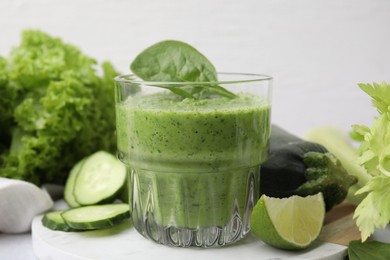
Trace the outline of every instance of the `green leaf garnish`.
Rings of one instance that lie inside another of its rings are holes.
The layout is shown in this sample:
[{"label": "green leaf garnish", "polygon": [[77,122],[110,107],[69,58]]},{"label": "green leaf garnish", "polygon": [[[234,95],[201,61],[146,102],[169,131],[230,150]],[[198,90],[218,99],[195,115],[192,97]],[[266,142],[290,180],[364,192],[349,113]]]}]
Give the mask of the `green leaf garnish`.
[{"label": "green leaf garnish", "polygon": [[[218,81],[216,69],[206,57],[190,45],[179,41],[167,40],[155,44],[141,52],[130,65],[132,72],[144,81],[159,82],[183,82],[183,85],[164,84],[164,85],[157,84],[153,86],[166,88],[176,94],[186,98],[191,98],[198,99],[210,97],[212,95],[219,95],[233,99],[236,95],[222,87],[215,84]],[[202,84],[193,85],[194,82],[202,82]],[[210,84],[205,84],[205,82],[210,82]]]},{"label": "green leaf garnish", "polygon": [[364,260],[369,259],[384,260],[389,259],[390,253],[390,244],[388,244],[376,241],[369,241],[362,243],[363,242],[356,240],[354,240],[349,243],[348,250],[348,256],[350,260]]}]

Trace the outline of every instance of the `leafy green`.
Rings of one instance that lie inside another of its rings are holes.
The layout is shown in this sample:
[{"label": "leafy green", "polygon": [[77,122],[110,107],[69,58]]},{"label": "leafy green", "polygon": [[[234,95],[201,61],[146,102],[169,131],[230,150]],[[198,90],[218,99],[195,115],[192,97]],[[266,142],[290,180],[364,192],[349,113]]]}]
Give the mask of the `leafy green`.
[{"label": "leafy green", "polygon": [[372,177],[362,188],[357,191],[357,194],[368,194],[358,206],[355,211],[354,217],[362,234],[362,240],[364,241],[374,232],[375,228],[383,228],[389,223],[390,219],[390,186],[390,85],[383,81],[381,84],[375,83],[373,85],[367,84],[359,84],[360,88],[372,97],[372,104],[377,108],[379,115],[374,121],[371,127],[361,126],[354,125],[354,136],[362,141],[359,148],[359,152],[358,163],[364,166],[367,171]]},{"label": "leafy green", "polygon": [[348,256],[350,260],[365,260],[370,259],[381,260],[385,260],[389,259],[390,253],[390,244],[388,244],[376,241],[369,241],[362,243],[363,242],[356,240],[354,240],[349,243],[348,248]]},{"label": "leafy green", "polygon": [[373,85],[367,84],[359,84],[359,87],[370,96],[372,97],[372,102],[373,106],[377,108],[378,112],[381,114],[387,114],[388,117],[389,115],[390,107],[390,97],[389,84],[385,82],[380,83],[382,84],[376,83],[374,81]]},{"label": "leafy green", "polygon": [[206,57],[190,45],[179,41],[168,40],[154,44],[140,53],[131,64],[130,68],[134,74],[145,81],[160,82],[184,82],[183,85],[164,84],[164,85],[159,84],[155,86],[167,88],[176,94],[186,98],[193,98],[197,99],[207,97],[211,95],[221,95],[231,98],[236,96],[234,94],[222,87],[215,84],[201,84],[197,85],[184,83],[205,82],[218,82],[216,69]]},{"label": "leafy green", "polygon": [[21,44],[12,50],[4,67],[4,60],[0,60],[0,100],[0,128],[2,132],[0,156],[0,176],[24,180],[39,184],[47,182],[58,183],[64,183],[70,169],[80,159],[98,150],[104,150],[113,151],[115,147],[115,139],[114,135],[115,123],[113,78],[118,74],[110,63],[106,62],[102,65],[103,76],[99,76],[96,70],[97,61],[85,55],[75,46],[65,43],[60,38],[54,38],[43,32],[34,30],[23,31]]},{"label": "leafy green", "polygon": [[366,197],[363,200],[358,206],[355,211],[354,217],[359,228],[362,232],[362,240],[365,241],[373,232],[377,228],[384,228],[389,223],[390,217],[390,189],[389,191],[390,183],[390,178],[385,176],[375,176],[363,187],[357,191],[357,194],[368,193]]},{"label": "leafy green", "polygon": [[13,116],[12,116],[14,108],[16,104],[18,89],[14,87],[12,87],[10,83],[8,78],[8,74],[6,70],[8,64],[6,59],[0,56],[0,127],[0,155],[10,145],[11,129],[10,130],[13,120]]}]

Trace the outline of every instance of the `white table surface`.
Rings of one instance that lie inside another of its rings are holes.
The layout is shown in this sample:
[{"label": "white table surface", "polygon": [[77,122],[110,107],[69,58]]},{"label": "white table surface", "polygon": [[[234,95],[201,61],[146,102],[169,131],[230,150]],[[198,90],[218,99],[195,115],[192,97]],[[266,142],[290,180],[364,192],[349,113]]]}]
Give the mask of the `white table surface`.
[{"label": "white table surface", "polygon": [[[152,0],[117,0],[113,1],[95,0],[0,0],[0,55],[6,56],[20,40],[20,31],[29,28],[40,29],[76,45],[100,62],[108,59],[123,73],[128,72],[128,64],[142,49],[160,40],[175,39],[190,43],[201,51],[212,61],[219,71],[263,73],[274,76],[273,104],[272,121],[301,137],[309,127],[332,123],[347,132],[354,123],[370,125],[376,112],[371,106],[369,97],[357,87],[357,82],[390,81],[390,0],[275,0],[271,1],[259,0],[172,0],[168,1]],[[34,259],[30,234],[16,235],[0,234],[0,259]]]}]

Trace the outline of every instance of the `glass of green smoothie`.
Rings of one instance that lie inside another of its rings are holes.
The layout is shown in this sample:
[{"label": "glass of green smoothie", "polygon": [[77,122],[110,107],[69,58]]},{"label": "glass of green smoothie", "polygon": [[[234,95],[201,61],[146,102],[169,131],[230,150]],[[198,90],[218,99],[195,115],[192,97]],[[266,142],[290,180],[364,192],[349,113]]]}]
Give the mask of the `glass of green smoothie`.
[{"label": "glass of green smoothie", "polygon": [[[218,82],[146,82],[133,75],[124,75],[116,77],[116,109],[118,157],[127,166],[129,177],[129,200],[132,220],[135,228],[144,236],[161,244],[184,247],[190,246],[205,247],[224,246],[235,242],[248,235],[250,214],[259,196],[260,165],[267,159],[270,133],[271,86],[272,78],[265,75],[230,73],[218,73]],[[212,85],[221,87],[233,93],[234,97],[212,95],[205,98],[186,98],[174,93],[171,89],[204,89]]]}]

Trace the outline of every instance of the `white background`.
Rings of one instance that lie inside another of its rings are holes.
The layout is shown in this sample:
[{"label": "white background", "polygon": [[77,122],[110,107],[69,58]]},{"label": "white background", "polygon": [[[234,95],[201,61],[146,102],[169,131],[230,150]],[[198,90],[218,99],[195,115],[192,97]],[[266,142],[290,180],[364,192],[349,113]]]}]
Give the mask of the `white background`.
[{"label": "white background", "polygon": [[[109,60],[123,73],[129,72],[128,66],[135,56],[146,47],[160,40],[173,39],[188,42],[206,55],[220,71],[270,74],[274,79],[272,121],[301,136],[311,127],[326,124],[332,124],[348,132],[352,124],[370,124],[377,112],[372,108],[370,98],[358,88],[357,83],[390,81],[390,1],[384,0],[191,0],[113,0],[0,0],[0,55],[7,56],[12,47],[19,44],[21,30],[29,28],[40,29],[78,46],[86,53],[100,61]],[[5,254],[11,259],[32,257],[28,233],[21,242],[15,243],[20,237],[0,235],[0,259]]]},{"label": "white background", "polygon": [[164,0],[118,0],[114,1],[100,0],[0,0],[0,55],[7,55],[12,47],[19,44],[21,30],[28,28],[41,29],[78,46],[85,52],[99,61],[108,59],[123,73],[128,72],[128,65],[138,53],[151,44],[164,39],[176,39],[190,43],[206,55],[220,71],[262,73],[274,76],[273,107],[273,121],[301,136],[311,126],[326,124],[334,124],[348,131],[353,123],[370,124],[375,113],[370,104],[370,99],[358,88],[357,83],[390,80],[390,3],[386,0],[276,0],[269,1],[253,0]]}]

